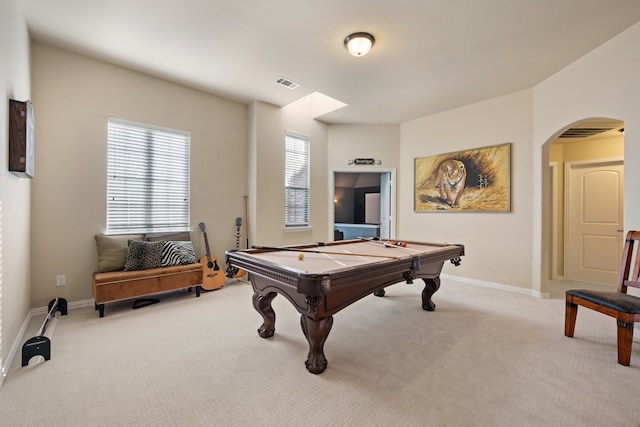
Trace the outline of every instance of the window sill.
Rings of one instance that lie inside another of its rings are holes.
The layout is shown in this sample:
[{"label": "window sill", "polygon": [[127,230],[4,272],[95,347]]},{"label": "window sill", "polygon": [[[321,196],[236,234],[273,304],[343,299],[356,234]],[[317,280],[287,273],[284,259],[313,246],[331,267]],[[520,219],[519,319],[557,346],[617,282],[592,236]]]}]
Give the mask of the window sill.
[{"label": "window sill", "polygon": [[286,232],[305,232],[310,231],[312,230],[311,226],[301,226],[297,227],[285,227],[284,230]]}]

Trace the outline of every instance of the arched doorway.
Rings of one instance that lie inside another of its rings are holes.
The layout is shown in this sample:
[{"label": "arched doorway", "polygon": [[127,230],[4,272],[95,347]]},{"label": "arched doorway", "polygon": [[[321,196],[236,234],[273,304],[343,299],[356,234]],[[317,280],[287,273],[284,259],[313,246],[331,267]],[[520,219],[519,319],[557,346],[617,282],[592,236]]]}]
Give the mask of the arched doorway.
[{"label": "arched doorway", "polygon": [[573,287],[602,287],[615,285],[623,239],[622,208],[622,198],[624,142],[624,123],[611,119],[588,119],[573,124],[561,132],[558,137],[548,143],[548,177],[549,235],[548,256],[550,292],[551,297],[563,297],[565,289]]}]

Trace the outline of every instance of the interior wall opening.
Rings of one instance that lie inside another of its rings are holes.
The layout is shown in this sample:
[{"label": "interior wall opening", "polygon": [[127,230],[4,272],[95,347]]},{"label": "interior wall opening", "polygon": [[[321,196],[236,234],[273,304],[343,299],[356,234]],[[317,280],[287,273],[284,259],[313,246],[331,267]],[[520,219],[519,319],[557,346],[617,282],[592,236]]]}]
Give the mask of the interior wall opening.
[{"label": "interior wall opening", "polygon": [[334,171],[333,200],[333,222],[332,227],[334,235],[333,240],[343,240],[378,237],[383,238],[390,238],[395,235],[393,223],[393,202],[395,198],[395,190],[392,184],[393,180],[393,171],[377,171],[349,172]]},{"label": "interior wall opening", "polygon": [[548,222],[549,226],[548,251],[548,278],[551,284],[551,293],[577,286],[608,287],[615,286],[624,236],[623,209],[624,161],[624,122],[612,119],[586,119],[569,126],[549,144],[548,185]]}]

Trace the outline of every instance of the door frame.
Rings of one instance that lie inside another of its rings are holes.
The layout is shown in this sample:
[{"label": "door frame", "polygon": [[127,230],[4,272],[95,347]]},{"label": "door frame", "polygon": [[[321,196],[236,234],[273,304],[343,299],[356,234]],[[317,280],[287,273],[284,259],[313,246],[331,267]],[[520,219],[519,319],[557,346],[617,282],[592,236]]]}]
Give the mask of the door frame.
[{"label": "door frame", "polygon": [[606,163],[620,163],[624,168],[624,157],[614,157],[610,158],[594,159],[577,161],[565,162],[564,175],[564,213],[563,217],[564,227],[564,251],[563,276],[564,280],[572,280],[571,273],[570,258],[573,248],[573,243],[571,239],[572,233],[572,227],[570,219],[571,212],[570,203],[570,199],[568,193],[571,183],[571,172],[573,167],[595,165]]},{"label": "door frame", "polygon": [[390,217],[390,226],[389,235],[391,239],[395,238],[396,232],[396,168],[391,168],[359,167],[358,169],[350,168],[335,168],[330,170],[329,177],[329,198],[328,202],[329,210],[329,214],[328,241],[334,241],[335,211],[334,203],[335,191],[335,173],[375,173],[377,174],[390,173],[391,179],[391,185],[389,201],[390,205],[389,210],[391,212]]},{"label": "door frame", "polygon": [[[560,271],[560,264],[559,259],[561,252],[561,243],[559,230],[561,229],[560,224],[560,217],[558,198],[558,183],[559,181],[558,162],[549,162],[550,190],[550,228],[549,232],[550,250],[550,257],[549,264],[551,268],[551,280],[564,280],[564,262],[565,254],[562,250],[562,271]],[[564,195],[561,202],[564,203]]]}]

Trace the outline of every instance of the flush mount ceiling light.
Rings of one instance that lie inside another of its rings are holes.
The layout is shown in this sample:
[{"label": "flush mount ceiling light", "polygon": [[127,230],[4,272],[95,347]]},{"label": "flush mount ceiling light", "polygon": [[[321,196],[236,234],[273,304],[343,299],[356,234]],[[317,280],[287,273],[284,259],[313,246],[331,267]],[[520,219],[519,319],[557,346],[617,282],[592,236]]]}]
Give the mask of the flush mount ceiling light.
[{"label": "flush mount ceiling light", "polygon": [[375,42],[374,36],[368,33],[364,32],[358,32],[351,34],[344,39],[344,45],[351,55],[358,57],[366,55],[368,53]]}]

